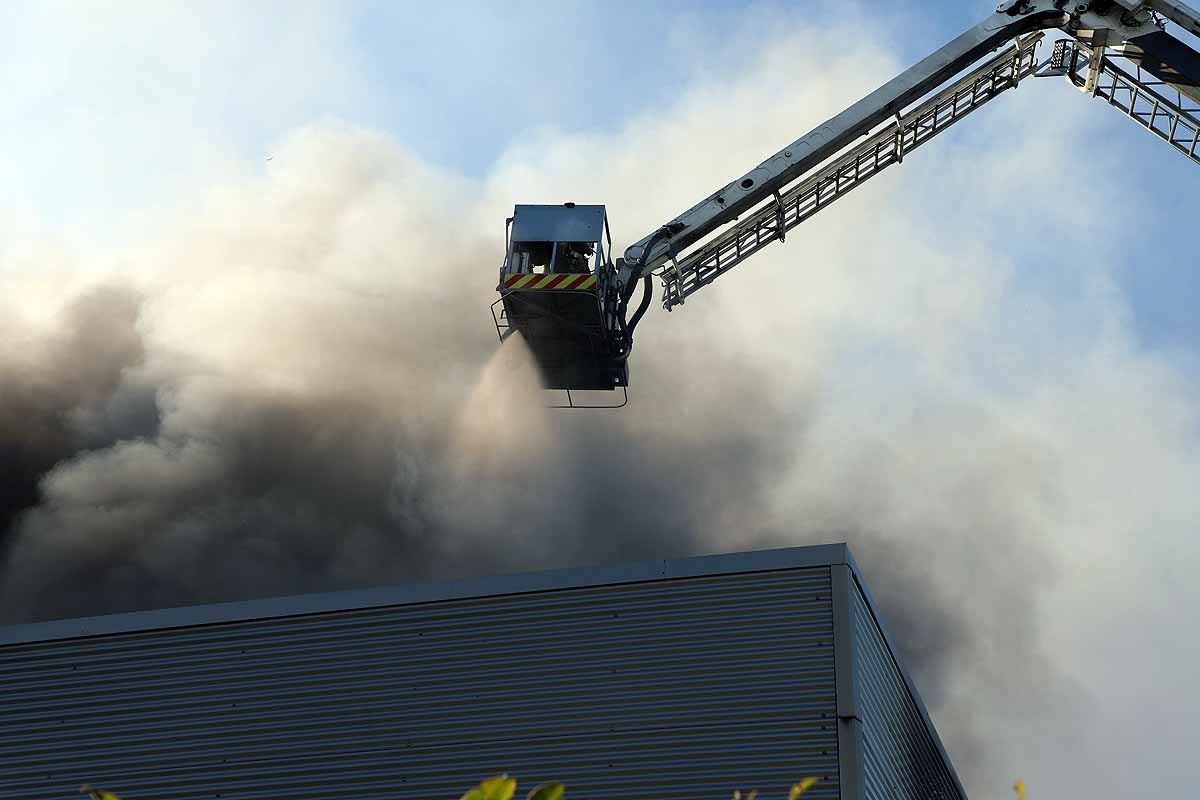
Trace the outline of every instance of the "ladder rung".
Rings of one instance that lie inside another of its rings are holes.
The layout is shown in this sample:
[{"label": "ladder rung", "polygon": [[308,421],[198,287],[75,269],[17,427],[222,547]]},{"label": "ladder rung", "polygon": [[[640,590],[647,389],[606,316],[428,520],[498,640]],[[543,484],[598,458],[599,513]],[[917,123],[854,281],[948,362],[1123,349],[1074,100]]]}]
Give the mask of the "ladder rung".
[{"label": "ladder rung", "polygon": [[[663,275],[666,286],[664,305],[669,309],[772,242],[783,238],[785,233],[912,151],[1037,70],[1036,46],[1042,37],[1041,33],[1024,38],[1020,51],[1007,50],[918,106],[899,121],[877,131],[866,142],[849,150],[783,192],[779,203],[773,198],[732,228],[703,243],[677,260],[679,269]],[[778,223],[782,207],[782,226]]]}]

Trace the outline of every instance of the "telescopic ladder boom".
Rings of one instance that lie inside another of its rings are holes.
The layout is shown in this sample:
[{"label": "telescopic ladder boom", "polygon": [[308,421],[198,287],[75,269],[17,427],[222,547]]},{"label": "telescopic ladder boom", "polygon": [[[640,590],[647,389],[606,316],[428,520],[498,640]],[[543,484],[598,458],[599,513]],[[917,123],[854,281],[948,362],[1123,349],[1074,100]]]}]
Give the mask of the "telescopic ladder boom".
[{"label": "telescopic ladder boom", "polygon": [[660,268],[664,286],[664,306],[669,309],[774,241],[784,241],[786,233],[893,164],[900,164],[906,155],[1036,71],[1036,47],[1044,34],[1031,34],[892,123],[882,127],[861,144],[855,146],[729,228],[677,261]]},{"label": "telescopic ladder boom", "polygon": [[784,189],[882,123],[899,115],[907,106],[931,92],[999,46],[1028,33],[1055,26],[1064,18],[1060,6],[1050,0],[1010,0],[984,21],[970,29],[823,124],[788,145],[744,175],[737,178],[628,248],[618,269],[619,279],[627,296],[645,273],[654,271],[674,257],[723,226],[729,224]]},{"label": "telescopic ladder boom", "polygon": [[[1200,30],[1200,14],[1177,0],[1107,0],[1088,2],[1057,0],[1006,0],[994,14],[884,85],[629,247],[617,264],[619,286],[626,300],[644,275],[657,273],[664,281],[664,305],[668,310],[772,241],[782,241],[787,231],[891,164],[976,108],[1034,72],[1033,49],[1041,37],[1028,34],[1056,27],[1073,37],[1055,50],[1056,69],[1079,86],[1082,73],[1087,90],[1105,99],[1194,161],[1195,111],[1180,92],[1173,102],[1165,82],[1124,72],[1105,55],[1107,47],[1125,45],[1123,55],[1158,37],[1171,44],[1183,61],[1200,60],[1195,51],[1161,31],[1159,14],[1194,33]],[[948,88],[937,91],[947,80],[976,64],[983,55],[1011,41],[1014,45]],[[1180,80],[1200,91],[1200,76],[1191,73]],[[937,93],[906,114],[903,109],[933,92]],[[1101,75],[1108,81],[1097,88]]]},{"label": "telescopic ladder boom", "polygon": [[[1003,0],[991,16],[627,248],[614,264],[596,234],[583,235],[572,220],[589,207],[605,218],[603,207],[518,206],[509,222],[525,231],[509,238],[498,289],[504,310],[497,332],[504,339],[504,320],[526,340],[549,389],[625,389],[634,332],[652,300],[654,275],[664,283],[663,305],[669,310],[819,212],[1032,74],[1064,76],[1075,86],[1115,108],[1193,163],[1200,164],[1200,52],[1167,32],[1165,19],[1200,37],[1200,14],[1179,0]],[[1056,43],[1052,57],[1039,68],[1035,50],[1048,29],[1059,29],[1069,37]],[[560,271],[554,253],[597,255],[579,271]],[[632,311],[629,304],[639,283],[644,287],[639,303]],[[1131,63],[1130,70],[1116,64],[1115,57]]]},{"label": "telescopic ladder boom", "polygon": [[1140,65],[1135,65],[1132,73],[1115,64],[1113,59],[1075,40],[1065,39],[1056,43],[1048,68],[1038,75],[1064,75],[1077,87],[1088,92],[1124,114],[1194,163],[1200,166],[1200,103],[1165,83],[1146,74]]}]

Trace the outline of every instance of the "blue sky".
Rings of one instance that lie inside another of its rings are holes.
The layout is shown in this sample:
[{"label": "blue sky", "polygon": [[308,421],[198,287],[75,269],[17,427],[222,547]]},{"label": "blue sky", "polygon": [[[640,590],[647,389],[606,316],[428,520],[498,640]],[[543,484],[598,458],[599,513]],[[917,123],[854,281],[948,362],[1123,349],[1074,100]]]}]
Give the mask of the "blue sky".
[{"label": "blue sky", "polygon": [[[262,6],[262,13],[237,10],[229,26],[220,17],[176,7],[171,13],[124,20],[51,3],[13,7],[0,41],[9,56],[0,84],[9,100],[0,114],[0,143],[23,154],[0,167],[0,208],[33,209],[39,224],[102,232],[120,225],[128,210],[170,203],[230,163],[253,164],[299,124],[332,118],[384,131],[434,165],[472,177],[484,176],[503,152],[538,131],[589,132],[618,130],[639,114],[655,115],[689,86],[744,71],[788,25],[862,18],[864,38],[887,30],[892,39],[872,42],[909,64],[990,12],[991,2],[935,2],[907,5],[861,2],[846,5],[724,2],[604,3],[575,1],[554,4],[553,14],[538,2],[429,4],[366,2],[343,6]],[[1127,234],[1116,274],[1135,305],[1135,325],[1148,344],[1190,349],[1200,333],[1200,285],[1187,268],[1195,256],[1188,232],[1200,206],[1187,178],[1190,165],[1122,118],[1052,79],[1030,87],[1047,98],[1035,118],[1019,118],[1005,101],[948,135],[975,144],[1000,135],[1007,125],[1036,125],[1050,138],[1106,142],[1118,163],[1132,167],[1124,192],[1085,200],[1087,176],[1063,176],[1080,188],[1069,202],[1080,203],[1078,226],[1118,227]],[[1045,240],[995,222],[1036,281],[1047,277]],[[1091,105],[1082,126],[1056,113],[1073,105]],[[154,117],[146,113],[146,90],[163,109]],[[175,58],[202,62],[193,73],[171,61]],[[676,207],[681,211],[699,198],[680,195]],[[637,239],[644,231],[618,231],[618,238]],[[920,156],[935,163],[940,144]]]},{"label": "blue sky", "polygon": [[[551,15],[542,3],[435,5],[416,14],[409,6],[380,2],[365,3],[354,17],[353,34],[378,104],[355,110],[358,121],[386,129],[434,163],[472,175],[482,174],[505,149],[533,129],[614,130],[636,114],[652,113],[696,77],[737,71],[756,58],[760,44],[775,35],[770,21],[782,14],[805,20],[840,11],[801,12],[804,4],[708,2],[633,3],[558,3]],[[1092,105],[1084,127],[1057,121],[1054,115],[1020,120],[1001,102],[951,135],[974,142],[1009,125],[1037,125],[1050,137],[1107,140],[1123,164],[1131,165],[1126,194],[1087,198],[1087,176],[1064,176],[1064,202],[1078,203],[1080,227],[1117,227],[1128,233],[1117,274],[1134,305],[1137,329],[1148,345],[1192,350],[1200,334],[1200,280],[1189,267],[1195,260],[1195,243],[1184,233],[1200,214],[1200,196],[1188,174],[1194,168],[1118,114],[1070,90],[1063,80],[1030,81],[1032,90],[1068,103]],[[883,20],[895,39],[878,43],[910,64],[988,14],[993,3],[939,1],[916,5],[853,3],[851,13]],[[1035,282],[1047,279],[1046,272],[1064,267],[1057,256],[1048,259],[1044,232],[1007,229],[1006,219],[995,220],[997,234],[1009,236]],[[919,157],[933,161],[939,158],[936,145]],[[983,187],[963,186],[964,202]],[[680,212],[699,198],[680,196]]]},{"label": "blue sky", "polygon": [[[369,1],[358,8],[352,30],[374,89],[390,101],[367,111],[364,119],[402,134],[404,140],[430,159],[475,175],[483,171],[524,129],[548,126],[570,129],[614,128],[634,114],[655,108],[697,76],[733,72],[755,59],[763,43],[775,35],[772,22],[781,14],[801,20],[833,12],[802,13],[799,4],[721,0],[658,3],[592,3],[575,1],[555,4],[552,14],[543,3],[464,3],[430,7],[419,13],[402,4]],[[958,2],[931,3],[930,19],[913,18],[889,5],[857,5],[857,13],[882,15],[897,30],[897,41],[880,43],[915,60],[988,12],[973,13]],[[414,102],[426,109],[418,119],[405,114]],[[438,87],[434,104],[429,104],[432,86]]]},{"label": "blue sky", "polygon": [[[639,119],[669,125],[680,95],[693,87],[727,80],[752,68],[773,43],[804,25],[862,31],[845,42],[846,52],[865,42],[893,55],[892,66],[912,63],[990,12],[990,2],[805,4],[716,2],[604,3],[574,1],[547,6],[539,2],[427,4],[377,2],[240,7],[228,2],[215,14],[181,5],[149,14],[110,15],[53,2],[14,7],[0,41],[6,60],[0,83],[8,101],[0,113],[0,146],[22,155],[0,165],[0,207],[63,235],[123,239],[144,225],[146,209],[171,207],[207,190],[215,175],[251,173],[298,126],[326,119],[380,130],[433,165],[474,179],[487,176],[504,153],[536,136],[613,134]],[[1063,201],[1076,207],[1075,227],[1123,231],[1111,270],[1133,303],[1135,328],[1147,345],[1193,351],[1200,329],[1194,310],[1200,302],[1200,285],[1189,269],[1195,251],[1187,235],[1200,207],[1187,175],[1194,168],[1124,119],[1053,79],[1029,82],[1043,102],[1019,113],[1010,97],[995,104],[924,151],[898,181],[912,187],[939,180],[938,163],[950,141],[971,147],[1005,147],[1005,130],[1027,125],[1058,141],[1105,142],[1112,161],[1096,169],[1129,169],[1120,193],[1090,196],[1087,175],[1062,175]],[[1019,262],[1022,279],[1072,292],[1064,264],[1095,254],[1049,250],[1057,222],[996,219],[992,229]],[[680,192],[665,214],[671,217],[700,198]],[[966,182],[958,191],[964,203],[988,188]],[[617,228],[617,242],[636,240],[647,231]],[[828,100],[831,108],[854,102],[853,91]],[[754,109],[742,109],[734,125],[753,123]],[[722,128],[732,121],[715,112],[707,124]],[[812,76],[795,75],[797,93]],[[790,103],[786,82],[777,102]],[[889,79],[891,64],[871,80]]]}]

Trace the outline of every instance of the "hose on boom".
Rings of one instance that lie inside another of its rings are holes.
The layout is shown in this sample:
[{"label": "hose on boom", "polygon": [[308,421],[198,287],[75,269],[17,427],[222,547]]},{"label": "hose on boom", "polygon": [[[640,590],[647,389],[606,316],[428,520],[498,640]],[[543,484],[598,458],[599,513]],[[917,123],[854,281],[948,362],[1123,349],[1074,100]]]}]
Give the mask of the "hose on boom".
[{"label": "hose on boom", "polygon": [[[647,256],[660,241],[673,233],[672,228],[668,225],[660,228],[650,237],[631,271],[630,285],[627,291],[622,291],[617,318],[621,327],[625,349],[619,360],[627,359],[632,349],[633,332],[650,305],[653,294],[652,274],[642,276]],[[640,276],[642,278],[643,294],[631,320],[626,321],[628,303],[633,291],[633,285]]]}]

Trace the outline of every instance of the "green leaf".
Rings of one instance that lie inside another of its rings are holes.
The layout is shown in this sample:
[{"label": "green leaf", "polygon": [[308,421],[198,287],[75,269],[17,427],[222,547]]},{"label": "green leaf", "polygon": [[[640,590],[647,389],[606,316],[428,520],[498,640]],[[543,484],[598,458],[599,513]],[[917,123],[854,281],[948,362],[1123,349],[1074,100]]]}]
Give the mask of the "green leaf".
[{"label": "green leaf", "polygon": [[508,778],[506,774],[502,774],[486,780],[481,783],[479,789],[484,793],[484,800],[511,800],[515,792],[517,780]]},{"label": "green leaf", "polygon": [[463,795],[459,800],[487,800],[487,795],[478,787],[470,790]]},{"label": "green leaf", "polygon": [[538,786],[531,790],[527,796],[527,800],[560,800],[564,794],[565,788],[563,784],[559,783],[546,783]]},{"label": "green leaf", "polygon": [[92,787],[86,784],[80,787],[80,792],[88,795],[95,800],[121,800],[116,794]]},{"label": "green leaf", "polygon": [[808,777],[791,787],[789,794],[789,800],[796,800],[806,791],[819,781],[816,777]]}]

